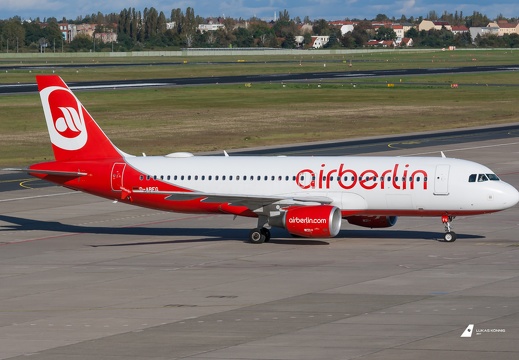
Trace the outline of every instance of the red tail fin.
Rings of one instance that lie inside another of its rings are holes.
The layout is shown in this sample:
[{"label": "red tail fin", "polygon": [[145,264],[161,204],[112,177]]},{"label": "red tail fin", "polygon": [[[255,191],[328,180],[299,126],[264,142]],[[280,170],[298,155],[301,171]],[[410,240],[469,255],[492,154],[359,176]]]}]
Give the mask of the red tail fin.
[{"label": "red tail fin", "polygon": [[76,97],[60,77],[55,75],[48,76],[37,76],[36,78],[49,133],[53,148],[55,159],[59,161],[76,160],[91,160],[111,158],[121,158],[124,154],[115,147]]}]

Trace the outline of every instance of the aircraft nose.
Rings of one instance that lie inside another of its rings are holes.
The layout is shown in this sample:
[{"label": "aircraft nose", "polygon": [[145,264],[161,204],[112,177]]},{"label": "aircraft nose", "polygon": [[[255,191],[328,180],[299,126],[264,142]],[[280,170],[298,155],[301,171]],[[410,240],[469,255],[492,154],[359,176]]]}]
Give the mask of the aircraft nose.
[{"label": "aircraft nose", "polygon": [[519,191],[514,187],[510,185],[509,186],[510,189],[507,192],[508,197],[509,207],[512,207],[516,205],[519,201]]}]

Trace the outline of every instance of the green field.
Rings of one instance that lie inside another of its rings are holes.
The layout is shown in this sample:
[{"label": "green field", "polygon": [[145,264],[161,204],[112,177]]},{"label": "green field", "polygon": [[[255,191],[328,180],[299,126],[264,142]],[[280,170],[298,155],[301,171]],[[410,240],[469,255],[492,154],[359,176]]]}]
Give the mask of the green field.
[{"label": "green field", "polygon": [[[57,68],[11,70],[7,67],[0,71],[0,83],[34,83],[34,75],[41,74],[59,73],[67,81],[142,79],[188,77],[206,77],[232,75],[342,71],[360,72],[370,70],[382,70],[420,68],[454,67],[484,65],[519,65],[519,50],[479,51],[463,50],[465,51],[433,51],[413,53],[392,51],[371,53],[358,53],[338,55],[323,55],[316,51],[306,51],[300,55],[260,56],[229,56],[181,57],[92,58],[87,55],[77,58],[44,58],[40,60],[32,58],[9,59],[0,57],[0,66],[41,65],[54,66]],[[114,65],[109,67],[85,67],[86,64],[109,64]],[[147,64],[133,67],[121,66],[126,63]],[[70,68],[60,68],[59,65],[74,65]]]},{"label": "green field", "polygon": [[[404,78],[348,79],[340,81],[316,83],[257,84],[247,87],[243,84],[149,89],[77,92],[78,97],[116,145],[126,152],[136,154],[158,155],[178,151],[209,151],[269,145],[338,139],[506,123],[519,122],[519,110],[517,91],[519,72],[510,71],[501,73],[408,77]],[[2,146],[0,166],[24,165],[53,158],[39,98],[37,94],[0,96],[0,138]],[[450,83],[459,83],[459,88],[451,89]],[[129,67],[133,77],[137,68]],[[387,83],[395,85],[388,88]]]}]

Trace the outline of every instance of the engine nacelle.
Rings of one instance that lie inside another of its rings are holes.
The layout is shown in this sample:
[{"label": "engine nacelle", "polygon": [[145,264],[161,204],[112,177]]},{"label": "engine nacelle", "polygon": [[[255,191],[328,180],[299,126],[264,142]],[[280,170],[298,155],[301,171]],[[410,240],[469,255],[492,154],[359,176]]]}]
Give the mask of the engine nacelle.
[{"label": "engine nacelle", "polygon": [[340,209],[334,206],[328,205],[315,205],[309,206],[291,207],[281,215],[276,217],[269,218],[269,224],[273,226],[286,228],[289,233],[296,236],[318,238],[326,238],[335,236],[340,232],[342,218]]},{"label": "engine nacelle", "polygon": [[351,216],[346,218],[349,223],[355,225],[363,227],[376,228],[384,228],[391,227],[395,225],[397,221],[397,216]]}]

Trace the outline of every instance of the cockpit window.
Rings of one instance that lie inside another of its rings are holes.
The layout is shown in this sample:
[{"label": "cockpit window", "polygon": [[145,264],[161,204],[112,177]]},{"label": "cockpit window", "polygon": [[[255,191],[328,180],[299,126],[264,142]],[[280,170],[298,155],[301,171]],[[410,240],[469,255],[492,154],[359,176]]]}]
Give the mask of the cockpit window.
[{"label": "cockpit window", "polygon": [[479,174],[478,177],[477,181],[480,182],[488,181],[488,179],[486,175],[484,174]]},{"label": "cockpit window", "polygon": [[469,182],[475,182],[477,177],[477,174],[471,174],[469,177]]},{"label": "cockpit window", "polygon": [[498,176],[496,174],[490,173],[492,174],[486,174],[486,176],[487,176],[489,180],[494,181],[498,181],[500,180]]}]

